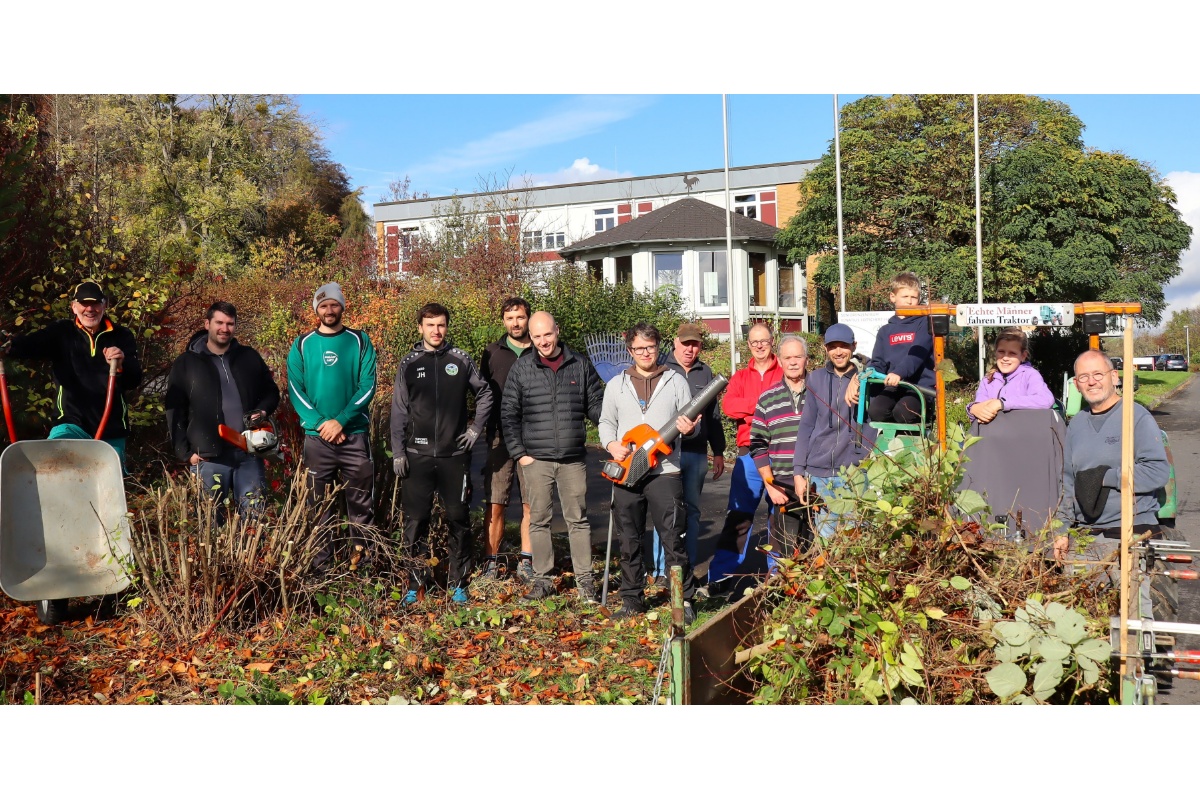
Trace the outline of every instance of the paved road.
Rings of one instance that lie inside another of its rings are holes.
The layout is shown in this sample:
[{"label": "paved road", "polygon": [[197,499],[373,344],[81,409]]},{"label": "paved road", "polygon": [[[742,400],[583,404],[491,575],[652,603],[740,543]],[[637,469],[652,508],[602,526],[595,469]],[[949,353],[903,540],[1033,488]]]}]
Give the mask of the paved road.
[{"label": "paved road", "polygon": [[[1200,477],[1200,381],[1194,378],[1180,392],[1152,412],[1160,426],[1168,434],[1176,472],[1179,502],[1176,530],[1195,547],[1200,547],[1200,493],[1197,488]],[[1180,605],[1179,622],[1200,623],[1200,581],[1186,581],[1179,584]],[[1159,702],[1163,704],[1200,704],[1200,681],[1176,681],[1172,690],[1160,692]],[[1200,637],[1180,637],[1176,645],[1181,649],[1200,649]]]}]

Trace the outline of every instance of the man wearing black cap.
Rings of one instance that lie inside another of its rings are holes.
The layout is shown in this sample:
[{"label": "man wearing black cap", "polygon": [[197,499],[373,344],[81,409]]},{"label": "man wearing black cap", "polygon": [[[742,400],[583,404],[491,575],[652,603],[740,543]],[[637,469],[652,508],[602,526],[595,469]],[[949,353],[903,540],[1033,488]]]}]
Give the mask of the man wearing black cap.
[{"label": "man wearing black cap", "polygon": [[49,439],[88,439],[94,437],[101,421],[106,403],[110,361],[115,361],[119,370],[111,413],[100,436],[117,450],[123,469],[125,464],[125,443],[129,433],[128,409],[122,393],[140,384],[143,372],[137,357],[135,339],[128,329],[112,322],[106,315],[106,297],[98,284],[88,281],[78,285],[71,296],[72,319],[58,321],[37,332],[15,338],[11,343],[9,357],[22,360],[50,360],[56,388],[53,425]]}]

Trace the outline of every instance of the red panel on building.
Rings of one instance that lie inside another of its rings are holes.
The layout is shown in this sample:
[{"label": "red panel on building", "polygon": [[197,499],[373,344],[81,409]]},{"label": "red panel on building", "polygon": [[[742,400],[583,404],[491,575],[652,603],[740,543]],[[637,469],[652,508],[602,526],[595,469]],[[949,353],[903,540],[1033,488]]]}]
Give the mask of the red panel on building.
[{"label": "red panel on building", "polygon": [[390,225],[385,227],[385,262],[388,267],[398,267],[399,259],[399,227],[394,225]]},{"label": "red panel on building", "polygon": [[632,220],[631,211],[631,204],[625,203],[627,204],[618,204],[617,209],[617,224],[620,225],[628,222]]},{"label": "red panel on building", "polygon": [[776,193],[772,191],[765,191],[760,193],[760,200],[765,201],[774,201],[776,198]]},{"label": "red panel on building", "polygon": [[637,209],[639,215],[651,212],[653,209],[653,203],[649,201],[644,202],[639,202],[637,205]]},{"label": "red panel on building", "polygon": [[777,221],[776,206],[774,202],[768,203],[764,202],[760,206],[761,221],[772,226],[777,226]]},{"label": "red panel on building", "polygon": [[526,255],[526,261],[530,263],[539,263],[561,261],[562,257],[555,251],[540,252],[530,253]]},{"label": "red panel on building", "polygon": [[729,333],[729,318],[727,317],[702,318],[701,320],[712,333]]}]

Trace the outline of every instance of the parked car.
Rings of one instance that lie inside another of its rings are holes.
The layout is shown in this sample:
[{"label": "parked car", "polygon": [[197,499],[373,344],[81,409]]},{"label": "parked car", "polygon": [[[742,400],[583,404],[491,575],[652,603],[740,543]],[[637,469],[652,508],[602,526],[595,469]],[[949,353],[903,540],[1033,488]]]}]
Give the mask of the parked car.
[{"label": "parked car", "polygon": [[1155,369],[1160,370],[1166,370],[1166,363],[1168,358],[1168,354],[1162,354],[1155,357]]},{"label": "parked car", "polygon": [[1147,357],[1134,357],[1133,364],[1135,370],[1148,370],[1152,371],[1156,369],[1156,357],[1145,356]]},{"label": "parked car", "polygon": [[1183,354],[1166,354],[1164,368],[1170,370],[1186,371],[1189,367]]}]

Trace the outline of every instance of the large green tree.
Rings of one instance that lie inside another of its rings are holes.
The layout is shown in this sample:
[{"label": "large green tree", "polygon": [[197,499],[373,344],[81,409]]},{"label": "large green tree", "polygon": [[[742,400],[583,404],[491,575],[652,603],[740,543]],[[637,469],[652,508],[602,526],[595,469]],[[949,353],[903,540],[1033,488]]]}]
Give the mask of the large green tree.
[{"label": "large green tree", "polygon": [[[1190,243],[1191,230],[1173,207],[1174,193],[1151,168],[1123,155],[1084,148],[1081,137],[1083,125],[1064,103],[1023,95],[984,95],[979,98],[981,156],[984,295],[987,301],[1031,301],[1142,300],[1146,322],[1157,323],[1165,306],[1162,287],[1179,272],[1179,255]],[[844,234],[848,305],[859,308],[886,303],[886,283],[894,273],[909,269],[927,279],[932,297],[972,303],[976,296],[976,259],[973,112],[970,95],[896,95],[864,98],[842,108],[841,150]],[[801,185],[805,203],[779,236],[793,260],[820,254],[819,284],[832,289],[838,285],[835,167],[832,145]]]}]

